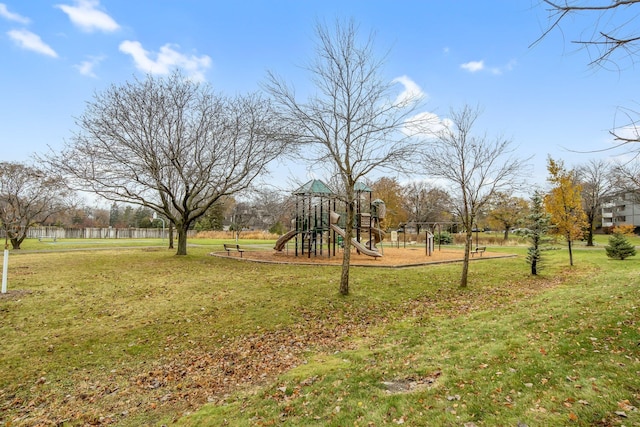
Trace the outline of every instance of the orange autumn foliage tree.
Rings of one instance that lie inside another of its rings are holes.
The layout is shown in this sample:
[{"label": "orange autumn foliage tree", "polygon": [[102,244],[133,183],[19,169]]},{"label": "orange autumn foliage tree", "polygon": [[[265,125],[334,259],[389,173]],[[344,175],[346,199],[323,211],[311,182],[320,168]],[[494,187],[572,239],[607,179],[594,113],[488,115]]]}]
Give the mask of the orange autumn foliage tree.
[{"label": "orange autumn foliage tree", "polygon": [[635,233],[635,226],[631,224],[627,224],[625,225],[618,225],[613,227],[612,232],[614,234],[621,234],[625,236],[633,236]]},{"label": "orange autumn foliage tree", "polygon": [[403,188],[396,178],[382,177],[369,185],[373,192],[374,198],[379,199],[385,202],[386,210],[386,216],[381,227],[385,229],[392,227],[397,227],[399,223],[406,223],[408,219],[407,211],[403,207]]},{"label": "orange autumn foliage tree", "polygon": [[582,189],[576,178],[574,170],[567,171],[562,161],[557,161],[549,157],[547,164],[547,169],[550,175],[547,179],[553,186],[545,198],[545,207],[551,218],[551,222],[553,226],[552,232],[559,235],[563,236],[567,242],[569,251],[570,265],[573,266],[572,242],[577,239],[582,238],[585,229],[588,225],[586,215],[582,207],[581,191]]}]

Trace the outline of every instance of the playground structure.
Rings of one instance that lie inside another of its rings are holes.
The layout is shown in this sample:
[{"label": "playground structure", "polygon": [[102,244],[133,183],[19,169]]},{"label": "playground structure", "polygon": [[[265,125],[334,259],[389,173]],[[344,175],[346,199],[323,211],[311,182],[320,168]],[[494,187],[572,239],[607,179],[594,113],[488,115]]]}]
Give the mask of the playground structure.
[{"label": "playground structure", "polygon": [[[343,246],[345,235],[346,208],[335,193],[323,182],[319,180],[311,180],[292,193],[296,197],[295,210],[295,217],[292,221],[292,229],[279,238],[274,247],[277,252],[281,252],[287,247],[287,243],[294,239],[294,256],[334,257]],[[380,223],[385,217],[386,208],[382,200],[371,200],[372,189],[358,182],[355,187],[356,213],[353,229],[354,236],[351,241],[352,246],[360,253],[377,258],[383,256],[382,252],[376,245],[385,238],[385,232],[380,229]]]}]

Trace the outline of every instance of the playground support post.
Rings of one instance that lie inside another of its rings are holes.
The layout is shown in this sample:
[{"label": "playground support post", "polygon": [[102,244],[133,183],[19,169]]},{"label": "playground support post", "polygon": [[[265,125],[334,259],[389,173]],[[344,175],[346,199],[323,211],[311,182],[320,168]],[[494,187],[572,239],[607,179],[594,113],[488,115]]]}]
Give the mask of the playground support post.
[{"label": "playground support post", "polygon": [[478,226],[477,223],[475,229],[476,245],[476,249],[478,249],[479,245],[479,236],[478,238],[479,232]]}]

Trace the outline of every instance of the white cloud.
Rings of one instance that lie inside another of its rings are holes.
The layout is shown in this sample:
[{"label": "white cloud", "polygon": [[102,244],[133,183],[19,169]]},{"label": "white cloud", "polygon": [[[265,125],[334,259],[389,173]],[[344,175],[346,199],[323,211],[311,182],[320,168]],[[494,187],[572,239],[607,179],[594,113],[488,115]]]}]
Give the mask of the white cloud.
[{"label": "white cloud", "polygon": [[510,60],[504,68],[507,71],[511,71],[515,68],[517,64],[517,60],[513,59],[511,60]]},{"label": "white cloud", "polygon": [[27,30],[24,29],[20,30],[12,30],[6,33],[19,47],[52,57],[58,57],[57,53],[49,46],[45,43],[42,40],[39,36]]},{"label": "white cloud", "polygon": [[417,136],[428,139],[433,137],[446,128],[450,126],[448,119],[442,119],[435,113],[426,111],[417,114],[407,120],[404,125],[402,131],[405,135],[412,136]]},{"label": "white cloud", "polygon": [[480,60],[482,61],[471,61],[460,65],[461,68],[473,73],[480,71],[484,69],[484,61]]},{"label": "white cloud", "polygon": [[427,94],[423,92],[419,85],[417,84],[407,76],[405,75],[396,78],[392,80],[392,83],[399,83],[404,86],[404,90],[399,94],[394,103],[400,105],[409,104],[417,101],[427,99]]},{"label": "white cloud", "polygon": [[155,54],[145,50],[139,42],[126,40],[120,44],[119,49],[122,52],[131,55],[137,68],[146,73],[167,75],[174,68],[179,68],[185,71],[190,78],[196,81],[205,81],[204,73],[211,65],[211,58],[206,55],[199,56],[183,54],[174,49],[180,46],[167,44],[161,47],[159,52]]},{"label": "white cloud", "polygon": [[60,4],[55,6],[67,14],[72,23],[84,31],[90,32],[97,30],[108,32],[116,31],[120,28],[116,21],[106,13],[98,9],[100,5],[98,0],[75,0],[75,6]]},{"label": "white cloud", "polygon": [[87,60],[86,60],[75,66],[76,69],[83,75],[94,78],[97,78],[97,76],[94,72],[94,68],[98,66],[104,59],[103,55],[98,57],[91,57]]},{"label": "white cloud", "polygon": [[18,14],[10,12],[7,7],[4,3],[0,3],[0,16],[8,20],[18,22],[23,24],[27,24],[30,22],[29,18],[24,17]]},{"label": "white cloud", "polygon": [[501,75],[505,72],[510,71],[512,71],[515,66],[518,62],[514,60],[510,60],[505,66],[499,67],[494,67],[490,69],[491,73],[495,75]]},{"label": "white cloud", "polygon": [[486,67],[484,61],[482,60],[480,61],[471,61],[460,65],[461,68],[473,73],[481,71],[487,71],[494,75],[501,75],[505,72],[512,71],[517,64],[517,60],[510,60],[507,64],[503,66],[493,67]]}]

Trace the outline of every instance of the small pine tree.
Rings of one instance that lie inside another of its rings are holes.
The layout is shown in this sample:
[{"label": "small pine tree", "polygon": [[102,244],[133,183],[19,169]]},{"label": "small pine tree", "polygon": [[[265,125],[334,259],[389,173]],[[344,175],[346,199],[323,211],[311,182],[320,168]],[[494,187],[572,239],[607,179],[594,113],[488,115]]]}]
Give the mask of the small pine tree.
[{"label": "small pine tree", "polygon": [[606,253],[609,258],[623,260],[628,257],[636,255],[636,251],[633,245],[629,241],[626,236],[621,233],[614,233],[609,239],[609,245],[605,247]]},{"label": "small pine tree", "polygon": [[537,275],[542,266],[542,254],[541,249],[542,245],[546,244],[548,240],[546,236],[550,228],[550,215],[545,212],[542,195],[537,191],[531,198],[531,208],[530,213],[527,218],[528,227],[525,232],[525,236],[530,240],[531,246],[528,248],[526,260],[531,267],[531,275]]},{"label": "small pine tree", "polygon": [[279,221],[270,227],[268,231],[273,234],[277,234],[280,235],[284,234],[288,231],[280,221]]},{"label": "small pine tree", "polygon": [[442,232],[434,234],[434,240],[435,244],[449,244],[453,243],[453,237],[450,233],[446,231],[442,231]]}]

